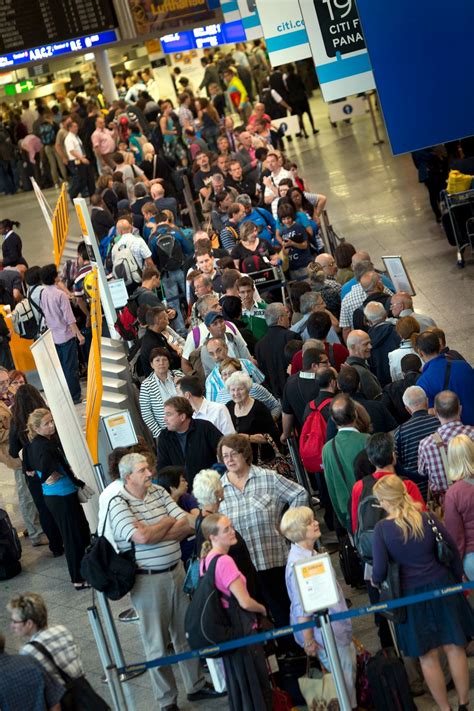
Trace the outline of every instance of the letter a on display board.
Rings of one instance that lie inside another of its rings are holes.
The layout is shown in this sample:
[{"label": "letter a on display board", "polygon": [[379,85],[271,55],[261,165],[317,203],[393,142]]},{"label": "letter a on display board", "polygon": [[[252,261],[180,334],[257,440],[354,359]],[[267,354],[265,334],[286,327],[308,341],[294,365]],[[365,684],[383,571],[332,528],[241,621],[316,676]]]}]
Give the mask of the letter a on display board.
[{"label": "letter a on display board", "polygon": [[323,97],[326,102],[375,89],[375,84],[369,58],[361,28],[355,0],[298,0],[301,10]]}]

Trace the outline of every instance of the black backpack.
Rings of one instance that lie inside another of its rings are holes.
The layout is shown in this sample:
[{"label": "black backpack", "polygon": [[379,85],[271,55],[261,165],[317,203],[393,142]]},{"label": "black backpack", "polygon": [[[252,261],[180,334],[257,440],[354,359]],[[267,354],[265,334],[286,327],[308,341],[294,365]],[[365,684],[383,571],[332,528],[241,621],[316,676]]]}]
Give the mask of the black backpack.
[{"label": "black backpack", "polygon": [[20,573],[22,568],[20,562],[22,551],[21,544],[17,534],[16,530],[12,525],[8,513],[4,510],[0,508],[0,580],[7,580],[14,577]]},{"label": "black backpack", "polygon": [[215,586],[215,568],[220,555],[215,555],[204,575],[202,576],[190,602],[185,615],[185,630],[187,639],[191,649],[198,649],[226,642],[239,637],[238,630],[233,629],[230,617],[226,609],[222,606],[221,597],[225,597],[230,602],[231,598],[226,597]]},{"label": "black backpack", "polygon": [[346,584],[352,587],[357,588],[365,587],[364,576],[364,567],[360,559],[356,550],[352,544],[348,534],[339,542],[339,557],[340,567]]},{"label": "black backpack", "polygon": [[367,563],[372,564],[373,560],[373,555],[372,550],[374,529],[377,523],[386,517],[386,512],[380,507],[379,502],[373,491],[374,486],[377,481],[371,474],[362,479],[363,484],[357,511],[357,523],[354,535],[354,540],[355,546],[361,558]]},{"label": "black backpack", "polygon": [[184,262],[184,258],[182,249],[178,239],[174,235],[172,229],[165,232],[158,232],[152,239],[150,243],[150,248],[152,252],[154,260],[160,272],[169,272],[176,271],[182,268]]}]

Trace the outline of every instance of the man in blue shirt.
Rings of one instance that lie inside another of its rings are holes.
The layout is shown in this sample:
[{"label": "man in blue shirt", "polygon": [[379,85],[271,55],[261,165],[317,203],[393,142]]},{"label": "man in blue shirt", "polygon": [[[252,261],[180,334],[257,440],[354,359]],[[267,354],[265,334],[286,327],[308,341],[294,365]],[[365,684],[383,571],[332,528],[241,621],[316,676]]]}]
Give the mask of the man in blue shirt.
[{"label": "man in blue shirt", "polygon": [[244,207],[245,215],[241,222],[242,223],[249,221],[253,222],[258,227],[259,233],[259,237],[267,240],[274,246],[278,246],[276,241],[276,222],[271,212],[261,207],[253,207],[251,199],[247,194],[242,194],[237,197],[236,202]]},{"label": "man in blue shirt", "polygon": [[428,396],[429,406],[433,407],[435,397],[440,391],[450,390],[458,395],[461,405],[461,420],[466,425],[474,425],[474,370],[466,361],[456,360],[448,360],[445,355],[440,353],[440,344],[437,335],[426,331],[417,337],[416,347],[424,364],[422,374],[416,384],[423,389]]},{"label": "man in blue shirt", "polygon": [[[355,253],[352,258],[351,266],[353,270],[355,266],[358,262],[366,261],[372,261],[368,253],[363,251]],[[352,287],[357,284],[357,279],[354,277],[343,285],[341,291],[341,300],[351,291]],[[391,290],[394,294],[396,290],[393,285],[390,279],[383,274],[381,276],[384,286]]]}]

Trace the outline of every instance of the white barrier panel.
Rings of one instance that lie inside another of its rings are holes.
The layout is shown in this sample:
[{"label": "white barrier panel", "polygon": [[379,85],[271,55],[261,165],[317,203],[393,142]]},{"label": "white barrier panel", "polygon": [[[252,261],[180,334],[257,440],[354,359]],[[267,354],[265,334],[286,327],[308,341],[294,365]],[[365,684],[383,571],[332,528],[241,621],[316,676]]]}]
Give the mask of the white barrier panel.
[{"label": "white barrier panel", "polygon": [[[68,461],[75,475],[82,480],[97,492],[97,486],[95,478],[93,464],[82,427],[69,391],[59,358],[49,329],[31,347],[36,366],[44,391],[45,398],[52,414],[61,443]],[[94,495],[83,507],[92,532],[96,531],[98,516],[98,495]]]}]

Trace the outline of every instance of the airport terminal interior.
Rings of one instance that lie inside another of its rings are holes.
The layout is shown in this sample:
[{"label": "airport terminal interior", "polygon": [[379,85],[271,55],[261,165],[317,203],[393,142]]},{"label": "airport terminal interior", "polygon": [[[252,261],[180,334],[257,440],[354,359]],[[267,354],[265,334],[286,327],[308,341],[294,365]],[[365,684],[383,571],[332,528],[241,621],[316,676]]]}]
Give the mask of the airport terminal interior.
[{"label": "airport terminal interior", "polygon": [[[328,107],[318,87],[308,93],[309,103],[318,133],[313,133],[304,117],[309,136],[293,135],[292,140],[283,139],[284,157],[297,165],[307,192],[327,196],[326,213],[335,234],[335,244],[345,241],[368,253],[376,270],[385,271],[383,257],[400,255],[413,287],[414,312],[429,315],[445,333],[449,348],[462,354],[470,364],[474,364],[474,260],[469,247],[465,252],[463,269],[459,266],[456,247],[449,243],[442,222],[437,221],[430,206],[428,191],[421,181],[411,153],[393,156],[379,103],[375,93],[366,98],[366,110],[350,120],[331,121]],[[0,462],[0,508],[6,511],[18,532],[22,547],[21,574],[0,582],[0,632],[5,635],[7,654],[16,654],[23,641],[12,633],[11,613],[5,605],[18,593],[35,592],[43,597],[48,609],[50,625],[65,625],[72,634],[79,648],[84,671],[93,688],[115,709],[179,709],[183,711],[232,708],[226,696],[195,701],[188,699],[178,668],[173,667],[179,692],[176,705],[160,706],[154,694],[148,671],[126,683],[125,706],[113,706],[87,610],[98,602],[90,589],[76,591],[72,585],[64,557],[53,557],[47,545],[33,547],[31,539],[23,534],[25,528],[18,504],[18,495],[13,470]],[[7,219],[21,223],[15,230],[22,238],[22,252],[29,266],[54,262],[53,240],[35,191],[19,189],[14,195],[0,195],[0,220]],[[156,78],[162,100],[170,98],[177,105],[177,97],[171,77],[173,66],[188,67],[194,86],[202,79],[201,51],[194,53],[187,64],[160,54],[155,45],[145,50],[141,42],[108,49],[113,74],[123,71],[136,72],[150,66],[159,68]],[[126,664],[144,662],[145,653],[138,622],[120,622],[118,614],[132,605],[128,596],[110,605]],[[81,94],[81,72],[88,82],[94,73],[94,55],[82,55],[80,60],[73,54],[49,60],[52,89],[56,89],[67,74]],[[340,566],[336,533],[327,528],[323,508],[315,513],[338,580],[351,609],[368,604],[366,589],[354,589],[344,581]],[[381,647],[373,615],[353,619],[353,634],[372,655]],[[440,708],[433,699],[414,660],[405,664],[410,682],[419,690],[413,702],[420,711]],[[81,228],[72,203],[68,198],[70,224],[67,240],[76,246],[81,237]],[[86,378],[81,378],[82,398],[75,410],[80,425],[85,431],[86,411]],[[54,209],[61,189],[46,185],[41,191],[48,204]],[[455,688],[448,685],[449,708],[458,709],[459,698]],[[43,390],[39,374],[33,370],[27,373],[28,382]],[[470,688],[474,690],[474,662],[468,655]],[[300,699],[291,704],[298,709],[307,708]],[[241,117],[233,110],[234,125],[241,124]],[[13,101],[20,102],[24,96],[18,93]],[[245,706],[235,706],[235,711],[246,711]],[[474,701],[474,692],[470,691],[471,708]],[[474,477],[474,464],[471,460],[470,471]],[[9,711],[24,711],[19,708],[8,707]],[[311,64],[305,64],[305,71],[311,71]],[[325,244],[325,253],[332,247]],[[368,110],[372,101],[373,114]]]}]

